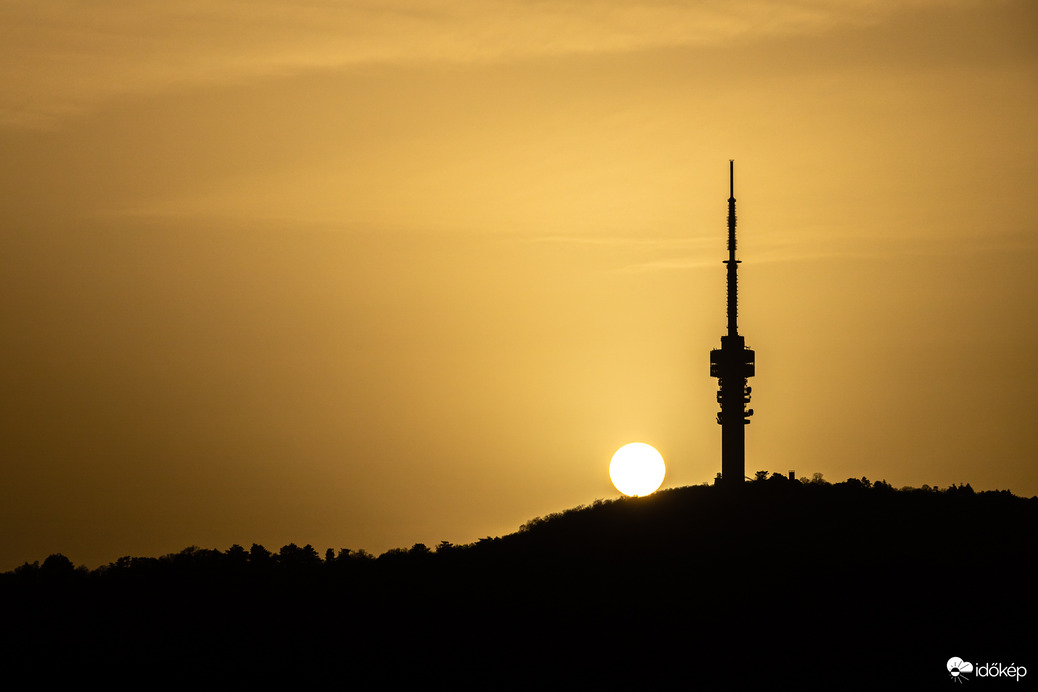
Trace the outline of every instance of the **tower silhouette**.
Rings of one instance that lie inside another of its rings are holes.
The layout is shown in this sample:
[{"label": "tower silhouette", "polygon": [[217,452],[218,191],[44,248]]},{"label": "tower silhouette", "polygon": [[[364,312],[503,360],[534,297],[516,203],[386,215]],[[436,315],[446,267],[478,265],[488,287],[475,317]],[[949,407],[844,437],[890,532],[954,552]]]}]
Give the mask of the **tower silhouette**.
[{"label": "tower silhouette", "polygon": [[745,427],[753,413],[752,409],[747,410],[746,405],[750,400],[751,389],[747,384],[747,379],[755,374],[754,351],[745,347],[745,339],[738,334],[737,321],[738,302],[737,281],[736,238],[736,219],[734,191],[734,160],[730,164],[730,196],[728,200],[728,259],[723,262],[727,267],[727,334],[721,337],[721,348],[712,350],[710,354],[710,375],[719,379],[717,400],[720,405],[717,421],[721,426],[722,445],[721,482],[726,485],[741,484],[745,477]]}]

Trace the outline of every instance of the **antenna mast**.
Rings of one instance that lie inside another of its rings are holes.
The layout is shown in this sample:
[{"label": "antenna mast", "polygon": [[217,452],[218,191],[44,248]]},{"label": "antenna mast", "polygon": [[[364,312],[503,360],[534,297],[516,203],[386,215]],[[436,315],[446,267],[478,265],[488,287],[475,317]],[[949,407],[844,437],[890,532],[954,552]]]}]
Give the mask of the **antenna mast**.
[{"label": "antenna mast", "polygon": [[728,336],[737,336],[737,319],[738,299],[737,276],[737,265],[739,261],[735,259],[736,247],[736,217],[734,191],[734,161],[730,159],[730,196],[728,200],[728,216],[727,220],[728,232],[728,259],[724,262],[727,266],[727,302]]}]

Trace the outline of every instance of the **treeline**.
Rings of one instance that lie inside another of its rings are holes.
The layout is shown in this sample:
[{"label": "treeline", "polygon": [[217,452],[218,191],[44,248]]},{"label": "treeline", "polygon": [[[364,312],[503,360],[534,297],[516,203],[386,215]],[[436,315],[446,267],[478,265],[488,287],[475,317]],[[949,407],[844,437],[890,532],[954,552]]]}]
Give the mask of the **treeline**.
[{"label": "treeline", "polygon": [[162,557],[125,557],[90,571],[57,554],[0,575],[0,652],[7,670],[85,676],[90,671],[176,680],[234,684],[285,679],[295,683],[347,682],[352,687],[414,686],[437,680],[453,687],[525,688],[531,686],[658,686],[699,683],[711,689],[771,685],[778,676],[786,686],[843,689],[876,684],[863,665],[881,665],[883,679],[900,687],[947,683],[944,665],[950,656],[1019,662],[1036,649],[1034,567],[1038,560],[1038,498],[1023,499],[1004,491],[975,492],[969,485],[896,489],[886,482],[852,478],[839,483],[760,474],[742,487],[695,486],[661,491],[649,497],[608,500],[531,520],[513,534],[462,545],[413,546],[373,556],[361,550],[318,550],[289,543],[274,553],[257,544],[220,550],[193,547]]},{"label": "treeline", "polygon": [[[363,549],[325,549],[323,556],[309,543],[301,547],[290,543],[273,552],[254,542],[248,549],[236,544],[224,551],[193,546],[161,557],[123,557],[92,570],[76,565],[61,553],[52,554],[43,561],[28,562],[0,575],[0,584],[42,580],[47,581],[77,579],[120,579],[129,574],[226,572],[240,575],[244,573],[298,572],[310,573],[321,568],[333,573],[370,568],[376,564],[418,564],[432,557],[478,552],[496,542],[510,543],[509,539],[487,537],[471,544],[456,545],[445,540],[431,548],[420,542],[409,548],[393,548],[376,557]],[[818,490],[829,488],[830,498],[847,498],[848,494],[869,491],[875,499],[889,493],[905,499],[929,494],[951,498],[978,495],[982,503],[994,500],[1027,502],[1006,490],[975,492],[970,484],[952,485],[943,489],[933,486],[895,488],[885,480],[871,481],[865,477],[830,483],[819,473],[792,481],[782,474],[759,471],[743,489],[748,499],[763,500],[768,495],[786,501],[819,499]],[[732,501],[731,495],[710,486],[694,486],[661,491],[647,498],[622,498],[603,500],[529,520],[519,528],[519,533],[548,532],[572,521],[587,524],[602,520],[608,514],[599,510],[610,505],[663,504],[672,499],[689,503],[688,510],[701,510]],[[766,487],[771,493],[760,493]]]},{"label": "treeline", "polygon": [[[64,554],[52,554],[42,562],[26,563],[1,576],[14,582],[37,579],[53,581],[64,579],[121,579],[129,575],[152,575],[169,572],[182,573],[216,572],[241,573],[248,571],[255,573],[275,571],[294,572],[306,572],[324,566],[360,565],[375,560],[374,556],[363,550],[353,551],[349,549],[327,550],[323,559],[310,543],[301,547],[293,543],[284,546],[277,552],[272,552],[255,542],[248,550],[237,544],[224,551],[191,546],[179,552],[159,557],[137,557],[125,556],[91,571],[83,566],[76,567]],[[427,550],[425,546],[415,545],[415,551]]]}]

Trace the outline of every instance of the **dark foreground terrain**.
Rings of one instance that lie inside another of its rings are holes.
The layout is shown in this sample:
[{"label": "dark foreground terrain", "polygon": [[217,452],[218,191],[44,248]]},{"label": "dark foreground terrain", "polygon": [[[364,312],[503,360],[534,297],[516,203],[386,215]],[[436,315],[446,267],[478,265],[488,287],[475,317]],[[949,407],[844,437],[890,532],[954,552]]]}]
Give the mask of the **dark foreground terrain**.
[{"label": "dark foreground terrain", "polygon": [[274,681],[339,688],[425,687],[437,682],[464,688],[798,689],[955,689],[945,664],[953,655],[971,662],[1026,666],[1022,679],[968,676],[969,689],[1030,688],[1038,681],[1038,543],[1038,499],[962,488],[905,490],[855,481],[832,485],[772,478],[734,490],[696,486],[663,491],[649,497],[604,502],[532,521],[515,534],[468,545],[391,551],[377,558],[347,551],[319,556],[312,548],[290,545],[273,554],[258,546],[220,551],[193,548],[161,558],[125,558],[91,572],[59,556],[0,575],[0,656],[8,681],[24,670],[37,682],[63,677],[145,687],[155,682],[234,686]]}]

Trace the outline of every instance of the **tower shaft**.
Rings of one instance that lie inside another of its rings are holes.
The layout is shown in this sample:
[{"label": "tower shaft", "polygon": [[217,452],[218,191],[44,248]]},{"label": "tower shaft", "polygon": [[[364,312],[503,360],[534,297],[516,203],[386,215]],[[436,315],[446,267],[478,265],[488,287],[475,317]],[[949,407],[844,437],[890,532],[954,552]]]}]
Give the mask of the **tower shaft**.
[{"label": "tower shaft", "polygon": [[727,268],[727,335],[721,337],[721,348],[712,350],[710,356],[710,374],[719,380],[717,400],[721,408],[716,420],[722,427],[722,457],[721,480],[726,485],[741,484],[745,477],[745,428],[754,411],[745,409],[750,400],[751,389],[747,384],[747,379],[755,375],[754,352],[746,347],[744,338],[738,334],[737,318],[738,306],[737,266],[740,262],[736,258],[736,220],[734,190],[734,161],[730,161],[730,196],[728,200],[728,259],[723,262]]}]

